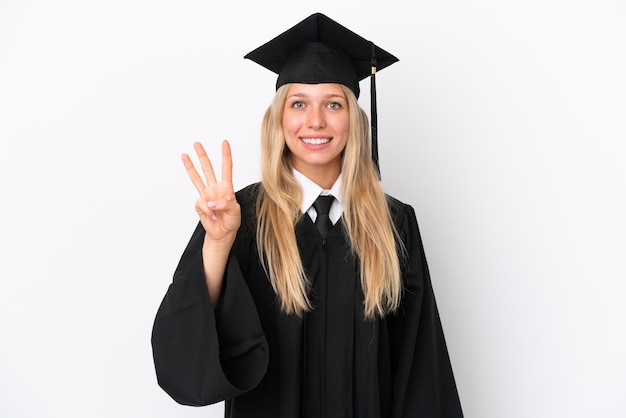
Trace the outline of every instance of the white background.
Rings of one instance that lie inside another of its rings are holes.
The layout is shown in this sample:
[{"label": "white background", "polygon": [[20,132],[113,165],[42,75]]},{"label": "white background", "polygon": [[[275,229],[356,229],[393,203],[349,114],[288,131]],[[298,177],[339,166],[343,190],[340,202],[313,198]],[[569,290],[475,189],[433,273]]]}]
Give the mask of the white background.
[{"label": "white background", "polygon": [[[232,140],[237,189],[259,179],[258,136],[261,116],[273,96],[275,76],[242,56],[315,11],[320,11],[398,56],[401,61],[378,74],[380,148],[383,182],[389,193],[416,207],[462,403],[468,418],[626,417],[626,306],[626,221],[626,6],[622,0],[457,0],[422,2],[394,1],[240,2],[117,0],[102,1],[64,0],[0,0],[0,417],[219,417],[223,405],[195,408],[177,405],[156,384],[150,348],[151,322],[197,219],[192,206],[197,196],[178,158],[201,139],[219,164],[220,140]],[[362,105],[369,110],[369,83],[362,83]]]}]

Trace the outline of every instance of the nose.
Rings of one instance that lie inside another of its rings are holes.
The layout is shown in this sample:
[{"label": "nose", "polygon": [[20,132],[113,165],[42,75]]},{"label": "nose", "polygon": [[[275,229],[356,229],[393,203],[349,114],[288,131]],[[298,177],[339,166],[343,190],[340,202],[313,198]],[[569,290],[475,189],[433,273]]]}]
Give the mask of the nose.
[{"label": "nose", "polygon": [[308,122],[307,124],[309,128],[314,129],[320,129],[325,127],[325,121],[322,110],[315,108],[310,108],[308,116]]}]

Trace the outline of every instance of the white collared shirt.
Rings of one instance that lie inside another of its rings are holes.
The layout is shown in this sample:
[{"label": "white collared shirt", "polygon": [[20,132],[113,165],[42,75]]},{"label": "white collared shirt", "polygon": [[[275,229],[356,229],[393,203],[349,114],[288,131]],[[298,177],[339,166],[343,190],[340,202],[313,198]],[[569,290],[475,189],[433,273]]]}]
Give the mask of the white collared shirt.
[{"label": "white collared shirt", "polygon": [[331,188],[327,190],[322,188],[303,174],[294,169],[293,172],[296,180],[300,185],[303,191],[303,199],[301,209],[303,213],[307,213],[314,223],[318,215],[312,205],[319,195],[333,195],[335,199],[332,204],[329,213],[329,217],[333,225],[338,221],[342,214],[343,210],[341,191],[342,177],[341,173]]}]

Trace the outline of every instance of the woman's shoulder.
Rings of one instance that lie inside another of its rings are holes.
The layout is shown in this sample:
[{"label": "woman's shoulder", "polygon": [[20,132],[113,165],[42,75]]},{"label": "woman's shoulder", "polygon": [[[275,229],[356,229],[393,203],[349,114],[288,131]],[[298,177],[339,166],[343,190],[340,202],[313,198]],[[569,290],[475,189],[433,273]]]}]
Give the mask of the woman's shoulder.
[{"label": "woman's shoulder", "polygon": [[240,205],[245,206],[250,206],[251,203],[253,207],[258,195],[261,189],[261,182],[257,182],[248,185],[244,187],[236,192],[236,198]]},{"label": "woman's shoulder", "polygon": [[257,199],[261,189],[261,182],[253,183],[239,190],[235,193],[237,201],[240,205],[242,218],[242,224],[240,228],[241,232],[251,233],[255,231],[256,225],[256,221]]},{"label": "woman's shoulder", "polygon": [[392,215],[392,218],[398,220],[404,220],[405,216],[415,217],[415,213],[413,207],[409,204],[404,202],[393,196],[386,194],[386,199]]},{"label": "woman's shoulder", "polygon": [[421,240],[417,218],[415,211],[413,206],[389,195],[386,195],[387,200],[390,210],[391,217],[397,232],[405,247],[409,251],[417,242],[418,248],[421,247]]}]

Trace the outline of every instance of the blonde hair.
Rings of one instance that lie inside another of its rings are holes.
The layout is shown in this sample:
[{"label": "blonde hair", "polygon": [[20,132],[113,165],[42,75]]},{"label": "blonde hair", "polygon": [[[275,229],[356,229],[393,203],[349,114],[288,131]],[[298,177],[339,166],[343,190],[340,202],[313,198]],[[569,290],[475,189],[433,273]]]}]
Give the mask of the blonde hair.
[{"label": "blonde hair", "polygon": [[[342,161],[342,175],[344,212],[342,216],[351,250],[360,261],[360,280],[365,297],[364,312],[367,318],[384,315],[395,310],[399,306],[402,290],[400,256],[404,251],[393,224],[386,199],[372,161],[368,118],[351,90],[342,86],[347,99],[350,117],[350,130]],[[279,88],[263,119],[261,137],[262,184],[257,202],[257,243],[259,254],[274,290],[277,294],[283,311],[301,316],[312,307],[307,294],[310,283],[303,266],[295,237],[295,226],[302,216],[301,210],[302,190],[294,177],[290,153],[285,143],[282,126],[282,118],[289,85],[284,85]]]}]

